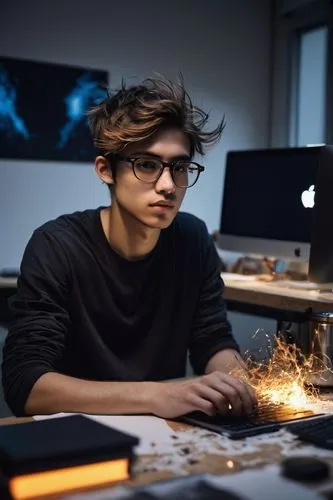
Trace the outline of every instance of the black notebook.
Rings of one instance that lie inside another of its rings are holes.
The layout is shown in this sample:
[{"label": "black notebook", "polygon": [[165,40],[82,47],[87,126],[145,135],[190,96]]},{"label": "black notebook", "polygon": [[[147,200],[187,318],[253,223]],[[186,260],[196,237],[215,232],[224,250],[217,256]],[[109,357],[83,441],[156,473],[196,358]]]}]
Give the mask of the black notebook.
[{"label": "black notebook", "polygon": [[130,475],[134,452],[133,448],[140,442],[138,438],[108,427],[80,414],[66,417],[6,426],[0,426],[0,466],[3,473],[8,479],[12,496],[16,499],[25,499],[77,489],[92,487],[127,479]]}]

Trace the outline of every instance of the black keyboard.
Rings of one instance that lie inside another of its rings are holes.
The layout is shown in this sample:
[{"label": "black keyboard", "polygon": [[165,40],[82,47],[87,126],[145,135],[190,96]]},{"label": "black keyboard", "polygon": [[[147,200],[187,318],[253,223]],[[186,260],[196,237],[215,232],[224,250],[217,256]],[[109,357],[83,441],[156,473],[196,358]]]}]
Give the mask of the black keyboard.
[{"label": "black keyboard", "polygon": [[288,429],[300,439],[306,442],[312,443],[318,446],[329,449],[333,449],[333,415],[322,415],[321,417],[304,422],[295,423]]},{"label": "black keyboard", "polygon": [[213,416],[209,416],[202,412],[193,412],[182,417],[182,421],[203,427],[226,435],[232,439],[239,439],[265,433],[277,431],[290,423],[299,420],[308,419],[317,415],[312,411],[307,409],[297,409],[281,404],[275,404],[270,402],[260,404],[256,413],[251,416],[236,417],[231,415],[227,416],[220,414]]}]

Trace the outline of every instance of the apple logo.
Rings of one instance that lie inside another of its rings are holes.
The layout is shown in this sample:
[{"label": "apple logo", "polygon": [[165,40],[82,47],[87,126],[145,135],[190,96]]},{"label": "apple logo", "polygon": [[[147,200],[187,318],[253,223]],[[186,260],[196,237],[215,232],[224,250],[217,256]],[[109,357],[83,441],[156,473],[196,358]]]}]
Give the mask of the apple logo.
[{"label": "apple logo", "polygon": [[307,208],[313,208],[315,204],[315,190],[314,192],[315,186],[313,185],[311,185],[308,190],[303,191],[301,196],[301,200],[304,207]]}]

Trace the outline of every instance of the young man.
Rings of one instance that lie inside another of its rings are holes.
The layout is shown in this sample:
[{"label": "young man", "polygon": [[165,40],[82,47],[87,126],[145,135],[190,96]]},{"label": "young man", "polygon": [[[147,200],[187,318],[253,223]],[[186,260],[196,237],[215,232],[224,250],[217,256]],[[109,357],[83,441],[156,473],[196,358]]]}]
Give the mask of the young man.
[{"label": "young man", "polygon": [[[209,414],[232,410],[235,415],[252,411],[256,403],[254,391],[247,383],[230,375],[229,371],[243,365],[227,319],[217,254],[203,222],[191,215],[178,212],[187,189],[195,184],[204,168],[193,161],[194,153],[203,154],[205,145],[220,139],[223,123],[211,132],[202,130],[209,116],[193,106],[183,86],[167,81],[149,79],[138,86],[120,90],[90,112],[91,129],[98,152],[94,165],[98,177],[111,188],[112,206],[63,216],[42,226],[34,232],[28,244],[22,261],[17,294],[11,305],[14,318],[4,349],[3,382],[7,403],[16,415],[67,412],[107,414],[150,413],[167,418],[176,417],[194,410],[200,410]],[[197,378],[174,380],[184,377],[188,349]]]}]

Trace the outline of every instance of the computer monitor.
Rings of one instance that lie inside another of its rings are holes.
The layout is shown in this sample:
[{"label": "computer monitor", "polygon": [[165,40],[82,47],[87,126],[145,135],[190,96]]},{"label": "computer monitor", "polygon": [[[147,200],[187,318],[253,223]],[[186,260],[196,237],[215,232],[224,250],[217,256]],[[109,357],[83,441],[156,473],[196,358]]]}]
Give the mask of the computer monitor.
[{"label": "computer monitor", "polygon": [[217,244],[221,249],[249,255],[267,256],[291,260],[308,261],[309,257],[314,208],[316,178],[322,145],[313,147],[289,148],[243,151],[232,151],[227,154],[223,199],[218,239]]}]

